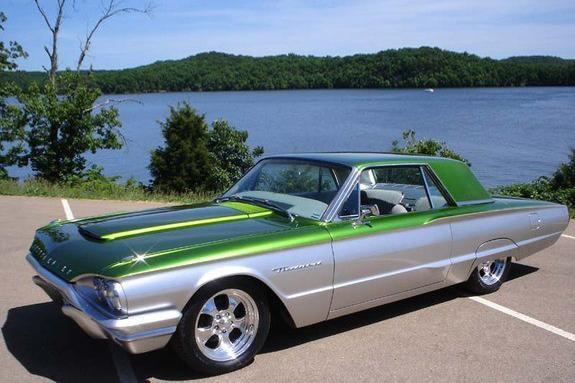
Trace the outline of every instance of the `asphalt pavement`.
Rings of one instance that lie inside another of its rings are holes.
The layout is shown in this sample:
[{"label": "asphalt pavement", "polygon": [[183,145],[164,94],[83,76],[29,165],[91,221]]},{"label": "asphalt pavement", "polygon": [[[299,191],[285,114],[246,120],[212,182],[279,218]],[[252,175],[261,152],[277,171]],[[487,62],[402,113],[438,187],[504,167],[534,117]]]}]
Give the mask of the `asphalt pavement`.
[{"label": "asphalt pavement", "polygon": [[[167,349],[140,355],[129,355],[108,341],[91,339],[66,317],[31,280],[34,272],[24,259],[36,228],[56,218],[67,218],[61,199],[0,196],[0,273],[2,340],[0,344],[0,382],[34,382],[38,381],[81,382],[187,381],[198,380],[228,382],[402,381],[498,382],[503,381],[530,382],[575,382],[575,222],[571,222],[565,234],[554,246],[513,265],[509,280],[498,292],[475,299],[456,286],[301,329],[273,329],[265,347],[252,364],[241,370],[221,376],[206,378],[187,369],[172,351]],[[69,212],[78,217],[162,206],[154,203],[84,200],[68,200]]]}]

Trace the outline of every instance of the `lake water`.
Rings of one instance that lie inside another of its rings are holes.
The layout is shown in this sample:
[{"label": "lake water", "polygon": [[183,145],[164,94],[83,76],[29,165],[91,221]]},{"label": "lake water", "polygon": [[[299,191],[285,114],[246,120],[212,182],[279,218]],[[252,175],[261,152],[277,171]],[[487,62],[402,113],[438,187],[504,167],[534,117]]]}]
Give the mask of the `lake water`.
[{"label": "lake water", "polygon": [[[534,88],[440,89],[431,94],[422,90],[308,90],[141,94],[112,97],[117,98],[127,97],[139,100],[142,104],[125,102],[118,105],[123,126],[122,130],[128,142],[124,149],[117,151],[104,151],[89,157],[92,162],[104,166],[107,174],[134,178],[147,183],[150,177],[147,168],[150,150],[163,143],[160,126],[156,123],[169,115],[169,107],[185,100],[206,115],[208,121],[220,118],[227,119],[234,127],[249,131],[249,144],[264,146],[267,154],[313,151],[390,151],[392,140],[400,138],[403,130],[414,129],[419,137],[436,138],[448,142],[449,146],[471,161],[473,170],[481,181],[488,186],[528,181],[543,175],[550,175],[560,163],[566,162],[570,147],[575,147],[575,88],[562,87]],[[22,176],[28,171],[22,169],[10,174]]]}]

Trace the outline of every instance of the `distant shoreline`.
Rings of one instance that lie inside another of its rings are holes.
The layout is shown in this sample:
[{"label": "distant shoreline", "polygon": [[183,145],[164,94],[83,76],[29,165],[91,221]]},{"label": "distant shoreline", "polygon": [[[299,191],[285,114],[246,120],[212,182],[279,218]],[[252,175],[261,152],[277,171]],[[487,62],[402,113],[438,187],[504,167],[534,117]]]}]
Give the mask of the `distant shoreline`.
[{"label": "distant shoreline", "polygon": [[[544,56],[526,56],[497,60],[464,53],[458,53],[436,48],[422,47],[382,51],[378,53],[347,56],[324,57],[291,55],[283,55],[259,57],[233,55],[215,52],[203,53],[179,60],[158,61],[152,64],[121,70],[98,70],[89,73],[89,80],[105,94],[188,92],[285,90],[324,89],[405,89],[448,88],[497,88],[547,86],[575,86],[575,60]],[[1,78],[25,86],[31,82],[43,82],[47,78],[44,72],[20,72],[2,73]]]},{"label": "distant shoreline", "polygon": [[[303,89],[280,89],[262,90],[258,89],[236,90],[214,90],[192,91],[185,90],[175,91],[133,92],[135,93],[106,93],[102,96],[110,95],[114,95],[118,96],[123,95],[127,96],[134,95],[151,95],[168,94],[191,93],[197,94],[208,93],[238,93],[261,92],[273,92],[312,91],[364,91],[368,90],[377,91],[413,91],[424,92],[426,88],[342,88],[315,88],[313,89],[305,88]],[[510,89],[529,89],[540,88],[544,89],[555,88],[575,88],[575,85],[539,85],[537,86],[515,86],[471,87],[454,87],[432,88],[437,92],[453,90],[460,90],[471,89],[469,90]]]}]

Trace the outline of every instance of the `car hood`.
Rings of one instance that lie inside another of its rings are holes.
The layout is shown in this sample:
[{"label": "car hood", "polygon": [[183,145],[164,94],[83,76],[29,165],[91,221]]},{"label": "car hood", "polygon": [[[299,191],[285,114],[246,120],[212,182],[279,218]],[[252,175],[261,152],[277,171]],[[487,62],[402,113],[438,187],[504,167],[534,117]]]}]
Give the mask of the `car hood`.
[{"label": "car hood", "polygon": [[126,274],[126,268],[134,267],[140,271],[148,258],[169,257],[180,249],[186,249],[188,257],[194,257],[192,249],[202,247],[204,254],[206,245],[214,243],[220,243],[239,238],[250,237],[284,231],[296,224],[270,210],[261,207],[239,202],[225,202],[219,204],[215,203],[177,206],[75,220],[53,223],[37,230],[30,252],[44,267],[65,280],[71,281],[83,275],[95,274],[116,277],[115,271],[121,266]]}]

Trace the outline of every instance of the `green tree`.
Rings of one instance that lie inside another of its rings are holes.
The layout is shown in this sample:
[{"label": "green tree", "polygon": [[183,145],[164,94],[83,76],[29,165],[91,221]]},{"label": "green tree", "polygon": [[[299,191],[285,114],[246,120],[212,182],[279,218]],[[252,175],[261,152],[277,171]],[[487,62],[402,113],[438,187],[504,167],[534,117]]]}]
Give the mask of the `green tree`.
[{"label": "green tree", "polygon": [[100,149],[118,149],[124,144],[119,130],[121,123],[118,118],[118,109],[106,106],[106,102],[95,104],[101,94],[99,90],[89,85],[75,73],[67,73],[60,76],[58,86],[48,82],[41,86],[34,83],[25,90],[15,89],[15,93],[19,106],[13,113],[0,121],[0,130],[6,132],[19,131],[19,151],[16,156],[19,166],[30,165],[36,176],[51,182],[67,181],[71,176],[80,176],[85,170],[87,161],[83,155],[88,152],[94,153]]},{"label": "green tree", "polygon": [[397,153],[420,154],[450,158],[464,162],[468,165],[471,166],[470,162],[459,154],[450,149],[445,142],[434,139],[422,139],[418,140],[416,137],[416,132],[412,130],[405,130],[402,134],[403,146],[401,146],[397,140],[393,141],[392,146],[392,151]]},{"label": "green tree", "polygon": [[[52,2],[55,7],[54,17],[51,21],[45,8],[39,1],[35,0],[35,5],[51,35],[51,48],[43,47],[50,60],[50,67],[46,69],[48,82],[44,80],[44,85],[40,85],[35,81],[21,89],[11,86],[7,89],[2,88],[0,107],[0,177],[6,177],[5,165],[24,166],[30,164],[36,176],[51,182],[64,182],[74,176],[81,176],[86,167],[85,153],[105,149],[118,149],[122,147],[123,141],[118,130],[121,126],[118,116],[118,110],[112,106],[114,101],[110,100],[95,104],[102,93],[93,85],[92,76],[81,73],[80,71],[95,35],[104,22],[117,15],[128,13],[149,13],[150,7],[142,9],[123,6],[123,2],[118,0],[108,0],[102,3],[102,12],[81,42],[80,51],[75,73],[68,72],[58,72],[59,64],[58,58],[59,38],[66,11],[70,7],[74,8],[76,4],[67,0],[56,0]],[[1,44],[0,57],[0,72],[16,67],[12,60],[25,54],[17,43],[10,42],[10,49]],[[18,103],[6,106],[5,98],[7,94],[15,95]],[[0,24],[6,20],[3,12],[0,16]],[[2,142],[9,142],[7,151],[2,146]]]},{"label": "green tree", "polygon": [[263,148],[257,147],[252,150],[246,145],[248,133],[244,131],[239,131],[232,127],[224,120],[215,121],[210,128],[205,120],[205,115],[199,113],[186,102],[170,109],[170,115],[165,122],[160,123],[164,139],[164,146],[159,147],[152,152],[149,168],[152,175],[152,187],[158,190],[166,192],[213,191],[220,191],[228,187],[239,178],[248,168],[252,166],[255,158],[263,153]]},{"label": "green tree", "polygon": [[[307,88],[372,88],[437,87],[504,86],[575,85],[575,61],[556,57],[542,59],[536,56],[517,59],[495,60],[465,53],[459,53],[428,47],[388,50],[373,54],[363,54],[341,57],[322,57],[287,55],[256,57],[233,55],[215,52],[202,53],[179,60],[161,61],[139,67],[113,71],[103,71],[95,73],[95,80],[105,93],[203,90],[253,90]],[[32,81],[40,72],[10,74],[14,79],[21,82]]]},{"label": "green tree", "polygon": [[[0,179],[8,178],[6,166],[14,165],[18,164],[18,156],[22,153],[23,149],[21,141],[23,134],[22,123],[12,124],[10,129],[3,129],[6,120],[16,120],[20,115],[18,108],[14,105],[7,102],[7,98],[14,93],[15,87],[13,84],[2,82],[0,85]],[[19,43],[12,41],[6,43],[0,40],[0,76],[5,72],[17,69],[17,65],[16,60],[20,58],[26,58],[27,54]],[[6,15],[0,11],[0,31],[4,31],[4,24],[7,20]]]},{"label": "green tree", "polygon": [[186,102],[170,109],[170,115],[165,122],[160,123],[164,139],[164,146],[156,148],[152,153],[149,168],[153,178],[152,186],[160,191],[181,192],[204,189],[212,191],[215,186],[212,177],[214,173],[214,165],[208,149],[208,126],[205,121],[205,116],[199,114]]}]

